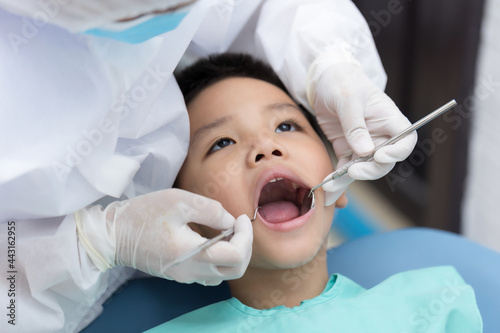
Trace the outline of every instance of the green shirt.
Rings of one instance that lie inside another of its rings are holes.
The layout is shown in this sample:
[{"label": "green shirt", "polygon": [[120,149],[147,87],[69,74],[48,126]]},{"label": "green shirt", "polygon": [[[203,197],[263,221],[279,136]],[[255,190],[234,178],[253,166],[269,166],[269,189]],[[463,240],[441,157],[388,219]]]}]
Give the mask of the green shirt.
[{"label": "green shirt", "polygon": [[482,332],[482,322],[472,288],[466,284],[453,267],[443,266],[410,271],[394,275],[372,288],[367,290],[346,277],[339,274],[332,275],[324,291],[317,297],[304,301],[298,306],[291,308],[280,306],[264,310],[260,310],[246,306],[234,298],[216,303],[188,313],[147,331],[148,333],[169,332],[295,332],[385,332],[405,333],[414,332],[454,332],[463,333]]}]

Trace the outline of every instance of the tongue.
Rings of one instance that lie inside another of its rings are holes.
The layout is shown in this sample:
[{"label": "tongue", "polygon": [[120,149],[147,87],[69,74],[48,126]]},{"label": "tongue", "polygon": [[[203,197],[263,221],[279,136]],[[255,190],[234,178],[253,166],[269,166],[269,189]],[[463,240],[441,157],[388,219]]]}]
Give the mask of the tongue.
[{"label": "tongue", "polygon": [[276,202],[271,202],[263,205],[262,207],[263,213],[264,211],[263,217],[267,222],[274,223],[278,223],[291,220],[299,216],[299,210],[295,204],[289,201],[278,201]]}]

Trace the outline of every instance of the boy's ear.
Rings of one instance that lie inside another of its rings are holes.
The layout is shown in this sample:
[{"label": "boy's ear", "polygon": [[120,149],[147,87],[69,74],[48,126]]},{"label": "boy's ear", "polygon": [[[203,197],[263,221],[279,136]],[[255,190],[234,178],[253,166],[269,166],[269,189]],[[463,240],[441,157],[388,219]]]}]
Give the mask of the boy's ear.
[{"label": "boy's ear", "polygon": [[337,200],[335,204],[335,207],[338,208],[344,208],[346,207],[348,203],[348,199],[345,193],[345,191]]}]

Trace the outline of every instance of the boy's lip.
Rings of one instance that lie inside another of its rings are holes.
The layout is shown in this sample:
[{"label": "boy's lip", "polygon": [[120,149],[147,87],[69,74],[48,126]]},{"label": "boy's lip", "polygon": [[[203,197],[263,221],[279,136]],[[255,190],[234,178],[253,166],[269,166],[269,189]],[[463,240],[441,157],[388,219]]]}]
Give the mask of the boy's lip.
[{"label": "boy's lip", "polygon": [[[256,183],[254,203],[254,207],[258,207],[260,196],[264,186],[274,179],[284,178],[293,182],[303,188],[308,189],[310,188],[301,177],[298,176],[295,172],[288,168],[283,166],[274,166],[266,169],[259,175]],[[305,224],[314,211],[314,208],[303,215],[291,220],[277,223],[271,223],[266,221],[258,210],[258,215],[263,224],[273,230],[280,231],[288,231],[299,227]]]}]

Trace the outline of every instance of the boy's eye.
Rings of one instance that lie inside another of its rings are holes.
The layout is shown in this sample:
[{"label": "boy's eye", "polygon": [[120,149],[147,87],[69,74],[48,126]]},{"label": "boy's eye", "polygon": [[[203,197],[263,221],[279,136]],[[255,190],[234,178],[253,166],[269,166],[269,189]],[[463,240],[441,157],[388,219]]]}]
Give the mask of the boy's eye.
[{"label": "boy's eye", "polygon": [[277,133],[292,131],[297,131],[297,126],[294,124],[290,122],[284,122],[279,125],[278,126],[275,131]]},{"label": "boy's eye", "polygon": [[227,138],[221,138],[223,139],[219,139],[209,150],[209,153],[211,153],[219,150],[227,146],[234,144],[235,142],[234,140]]}]

